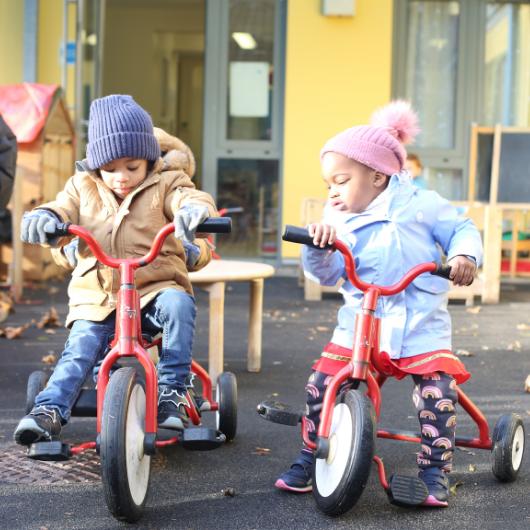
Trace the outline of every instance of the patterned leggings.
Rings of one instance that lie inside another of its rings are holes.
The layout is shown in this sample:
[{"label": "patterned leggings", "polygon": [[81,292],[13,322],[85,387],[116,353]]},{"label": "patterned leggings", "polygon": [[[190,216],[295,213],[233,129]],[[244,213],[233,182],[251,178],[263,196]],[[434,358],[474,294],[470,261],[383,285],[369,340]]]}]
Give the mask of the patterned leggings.
[{"label": "patterned leggings", "polygon": [[[412,375],[415,385],[413,393],[413,401],[418,413],[421,430],[421,449],[416,458],[419,468],[438,467],[447,472],[451,470],[454,450],[456,419],[455,406],[457,399],[456,383],[452,376],[439,372],[426,375]],[[322,372],[313,371],[306,386],[307,395],[306,414],[310,440],[314,441],[316,437],[325,390],[332,377]]]}]

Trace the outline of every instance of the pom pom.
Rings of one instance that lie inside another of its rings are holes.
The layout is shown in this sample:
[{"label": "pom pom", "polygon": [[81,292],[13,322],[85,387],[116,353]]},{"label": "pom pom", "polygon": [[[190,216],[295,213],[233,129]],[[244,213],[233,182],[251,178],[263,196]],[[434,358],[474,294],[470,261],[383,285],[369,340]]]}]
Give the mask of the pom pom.
[{"label": "pom pom", "polygon": [[407,144],[412,142],[420,130],[418,123],[418,117],[408,101],[400,100],[395,100],[374,112],[371,119],[371,124],[375,126],[384,127],[403,144]]}]

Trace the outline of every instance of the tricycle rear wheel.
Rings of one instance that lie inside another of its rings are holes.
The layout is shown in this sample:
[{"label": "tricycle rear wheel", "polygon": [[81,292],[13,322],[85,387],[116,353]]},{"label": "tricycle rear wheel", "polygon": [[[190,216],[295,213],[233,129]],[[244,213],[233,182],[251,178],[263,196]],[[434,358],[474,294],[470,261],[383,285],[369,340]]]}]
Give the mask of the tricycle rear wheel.
[{"label": "tricycle rear wheel", "polygon": [[524,452],[525,440],[525,432],[522,420],[519,415],[511,413],[502,415],[497,422],[494,428],[492,439],[493,444],[492,451],[492,470],[495,477],[502,482],[510,482],[515,481],[520,469]]},{"label": "tricycle rear wheel", "polygon": [[131,367],[118,369],[111,378],[107,387],[103,407],[100,449],[102,479],[105,498],[110,511],[117,519],[135,523],[141,517],[147,496],[150,472],[150,456],[144,453],[146,399],[144,389],[136,380],[136,371]]},{"label": "tricycle rear wheel", "polygon": [[216,413],[216,428],[225,435],[227,441],[231,441],[235,438],[237,429],[237,383],[235,375],[230,372],[223,372],[218,376],[216,387],[216,399],[218,406]]},{"label": "tricycle rear wheel", "polygon": [[313,494],[318,507],[322,512],[333,516],[343,514],[354,506],[360,497],[366,485],[370,471],[375,448],[376,422],[373,406],[370,400],[363,394],[356,390],[350,390],[341,394],[334,408],[329,439],[329,451],[327,459],[317,458],[313,471]]}]

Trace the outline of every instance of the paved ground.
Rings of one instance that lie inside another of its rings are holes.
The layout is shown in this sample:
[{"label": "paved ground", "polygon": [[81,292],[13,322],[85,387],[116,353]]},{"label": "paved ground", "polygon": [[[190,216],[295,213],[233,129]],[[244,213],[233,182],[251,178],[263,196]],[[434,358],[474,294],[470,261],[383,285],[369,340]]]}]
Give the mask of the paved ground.
[{"label": "paved ground", "polygon": [[[276,278],[266,282],[263,371],[257,375],[245,372],[245,342],[248,292],[245,285],[237,285],[226,294],[226,368],[238,376],[240,423],[236,441],[213,452],[187,452],[180,447],[161,450],[154,461],[148,506],[138,528],[227,529],[313,529],[319,527],[342,529],[401,528],[405,529],[442,528],[490,529],[503,527],[515,530],[530,528],[530,458],[527,451],[519,481],[509,485],[497,483],[490,471],[490,452],[458,449],[452,483],[455,487],[450,509],[438,511],[399,509],[390,505],[373,472],[366,491],[352,511],[342,517],[331,519],[318,512],[311,495],[293,496],[275,490],[272,485],[278,474],[283,471],[299,448],[298,430],[262,421],[255,412],[256,403],[271,395],[296,405],[302,405],[309,366],[329,337],[340,300],[332,295],[321,302],[305,302],[294,278]],[[30,371],[44,367],[43,356],[60,351],[66,335],[62,328],[52,335],[30,326],[18,340],[0,339],[0,529],[104,529],[125,527],[110,516],[103,499],[97,456],[89,453],[66,464],[44,464],[27,461],[22,450],[12,443],[12,431],[24,408],[25,382]],[[523,283],[504,287],[502,304],[484,307],[474,314],[462,306],[452,306],[455,348],[471,353],[465,360],[474,378],[464,386],[493,424],[500,414],[513,411],[522,415],[530,433],[530,395],[523,392],[523,382],[530,369],[530,291]],[[383,427],[415,429],[414,412],[410,399],[411,383],[390,381],[383,391]],[[34,303],[20,306],[5,324],[19,325],[40,317],[53,304],[63,318],[66,310],[63,286],[51,286],[49,290],[29,293]],[[414,444],[380,440],[377,449],[391,472],[414,473]],[[204,362],[207,342],[206,295],[198,293],[200,311],[195,352],[198,360]],[[95,420],[74,418],[63,434],[70,441],[88,440],[93,436]],[[471,422],[463,414],[459,418],[459,434],[472,434]],[[234,488],[235,496],[224,496],[226,488]]]}]

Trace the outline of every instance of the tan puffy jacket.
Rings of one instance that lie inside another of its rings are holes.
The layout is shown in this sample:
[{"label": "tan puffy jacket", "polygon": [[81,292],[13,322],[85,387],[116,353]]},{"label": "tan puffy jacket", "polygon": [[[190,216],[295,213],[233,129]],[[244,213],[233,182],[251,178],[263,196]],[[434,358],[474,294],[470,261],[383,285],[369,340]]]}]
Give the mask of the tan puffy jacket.
[{"label": "tan puffy jacket", "polygon": [[[213,199],[209,194],[196,189],[185,168],[193,174],[195,162],[190,150],[186,158],[181,156],[183,143],[160,130],[155,131],[165,156],[157,161],[145,180],[119,204],[113,193],[93,171],[79,171],[70,178],[55,200],[37,207],[51,210],[64,221],[80,225],[89,230],[107,254],[118,258],[142,256],[147,253],[157,232],[166,224],[172,221],[175,211],[187,204],[199,204],[207,206],[212,217],[218,215]],[[77,319],[100,321],[106,318],[116,307],[116,295],[119,288],[118,272],[99,263],[84,242],[80,239],[78,253],[78,263],[72,274],[68,290],[70,311],[67,317],[67,326]],[[185,261],[185,253],[182,243],[170,234],[166,239],[159,256],[149,265],[136,270],[136,282],[143,307],[163,289],[173,287],[193,294]],[[211,260],[210,248],[205,240],[195,240],[202,252],[194,270],[200,269]],[[56,246],[60,248],[70,241],[72,237],[64,237],[59,240]],[[55,251],[55,257],[60,260],[59,254]],[[160,131],[164,134],[160,142]]]}]

